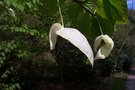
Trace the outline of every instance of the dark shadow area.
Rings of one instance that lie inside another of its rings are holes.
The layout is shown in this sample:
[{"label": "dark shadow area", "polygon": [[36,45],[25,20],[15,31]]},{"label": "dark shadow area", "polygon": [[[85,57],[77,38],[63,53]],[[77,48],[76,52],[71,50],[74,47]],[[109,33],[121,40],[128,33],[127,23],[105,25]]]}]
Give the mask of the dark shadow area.
[{"label": "dark shadow area", "polygon": [[128,72],[130,76],[131,75],[134,75],[135,77],[135,68],[133,67],[134,68],[130,68]]}]

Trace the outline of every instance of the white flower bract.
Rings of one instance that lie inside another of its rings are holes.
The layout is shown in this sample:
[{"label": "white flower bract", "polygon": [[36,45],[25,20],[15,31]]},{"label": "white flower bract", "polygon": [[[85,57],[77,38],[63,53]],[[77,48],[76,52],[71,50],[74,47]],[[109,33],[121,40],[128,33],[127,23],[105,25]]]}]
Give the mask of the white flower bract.
[{"label": "white flower bract", "polygon": [[91,48],[87,40],[83,34],[79,31],[77,29],[71,28],[65,28],[58,23],[54,23],[56,24],[53,24],[50,30],[49,37],[50,44],[50,48],[51,50],[55,48],[56,41],[57,39],[57,35],[58,35],[72,43],[72,44],[81,50],[87,57],[93,66],[93,64],[94,58],[92,49]]},{"label": "white flower bract", "polygon": [[60,25],[62,24],[56,23],[52,25],[49,33],[49,36],[50,48],[52,51],[55,47],[57,38],[56,31],[57,31],[62,28],[64,27]]},{"label": "white flower bract", "polygon": [[15,11],[11,8],[7,9],[9,10],[9,13],[13,16],[15,16]]},{"label": "white flower bract", "polygon": [[[106,59],[104,58],[108,57],[112,50],[114,46],[114,43],[112,39],[107,35],[102,35],[98,36],[95,40],[94,45],[94,51],[97,52],[95,59],[95,60],[98,59]],[[98,50],[98,48],[99,48],[99,49]]]}]

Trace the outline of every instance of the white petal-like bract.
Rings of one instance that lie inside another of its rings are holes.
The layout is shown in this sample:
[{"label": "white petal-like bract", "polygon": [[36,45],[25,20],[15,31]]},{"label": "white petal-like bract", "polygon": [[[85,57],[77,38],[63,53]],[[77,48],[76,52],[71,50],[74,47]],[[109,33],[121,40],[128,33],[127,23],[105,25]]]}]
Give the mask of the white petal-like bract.
[{"label": "white petal-like bract", "polygon": [[[96,55],[95,60],[98,59],[106,59],[104,58],[108,57],[112,50],[114,46],[114,43],[112,39],[107,35],[101,35],[97,37],[94,43],[94,50],[97,51],[98,51]],[[96,49],[100,48],[99,49],[99,50]]]},{"label": "white petal-like bract", "polygon": [[55,47],[57,38],[56,31],[60,30],[60,29],[64,27],[60,25],[62,24],[56,23],[52,25],[50,29],[49,36],[50,48],[52,51]]},{"label": "white petal-like bract", "polygon": [[99,36],[98,36],[95,41],[94,44],[94,51],[97,52],[97,50],[100,45],[103,38],[103,35]]},{"label": "white petal-like bract", "polygon": [[82,51],[88,58],[92,65],[93,65],[94,55],[93,57],[93,52],[87,40],[83,34],[76,29],[72,28],[61,28],[60,30],[56,31],[56,34],[66,39],[71,42],[71,43]]}]

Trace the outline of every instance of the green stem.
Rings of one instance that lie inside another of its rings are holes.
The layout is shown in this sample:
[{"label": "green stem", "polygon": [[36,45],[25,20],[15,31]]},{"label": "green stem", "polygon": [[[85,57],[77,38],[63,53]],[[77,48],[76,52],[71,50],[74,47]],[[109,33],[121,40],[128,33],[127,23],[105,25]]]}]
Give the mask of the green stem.
[{"label": "green stem", "polygon": [[63,18],[60,6],[59,0],[57,0],[57,5],[58,7],[61,20],[62,26],[64,26]]},{"label": "green stem", "polygon": [[97,19],[100,30],[100,31],[103,36],[103,31],[99,20],[96,15],[96,19]]}]

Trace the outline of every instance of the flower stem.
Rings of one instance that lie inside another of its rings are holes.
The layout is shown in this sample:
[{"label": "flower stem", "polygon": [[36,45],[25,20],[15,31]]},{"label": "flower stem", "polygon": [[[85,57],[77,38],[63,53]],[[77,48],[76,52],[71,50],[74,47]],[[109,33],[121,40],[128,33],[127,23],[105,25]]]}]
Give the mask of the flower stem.
[{"label": "flower stem", "polygon": [[97,19],[100,30],[100,31],[103,36],[103,31],[99,20],[96,15],[96,19]]},{"label": "flower stem", "polygon": [[63,27],[64,25],[63,18],[60,6],[60,4],[59,0],[57,0],[57,5],[58,7],[61,20],[61,23]]}]

